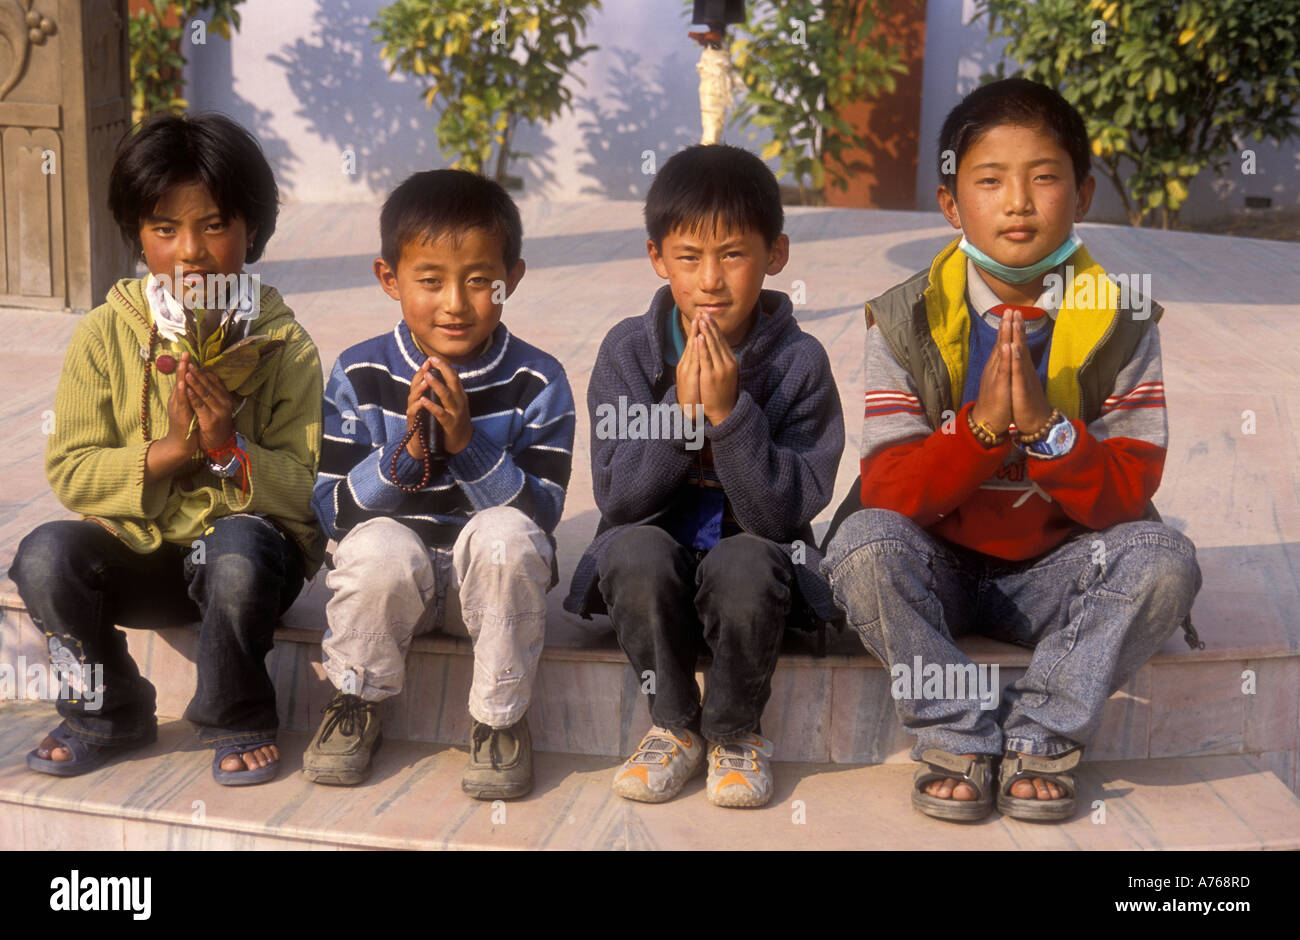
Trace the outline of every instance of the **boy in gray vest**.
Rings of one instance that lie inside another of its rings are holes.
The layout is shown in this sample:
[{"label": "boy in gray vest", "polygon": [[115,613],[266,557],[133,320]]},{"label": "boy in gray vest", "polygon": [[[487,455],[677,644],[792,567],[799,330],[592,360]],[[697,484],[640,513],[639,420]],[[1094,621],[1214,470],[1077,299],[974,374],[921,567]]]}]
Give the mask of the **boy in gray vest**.
[{"label": "boy in gray vest", "polygon": [[[928,815],[951,820],[980,820],[993,809],[992,769],[1001,757],[995,800],[1000,811],[1017,819],[1067,820],[1076,806],[1072,769],[1099,725],[1103,705],[1186,619],[1202,580],[1191,541],[1160,521],[1149,501],[1159,485],[1166,454],[1167,430],[1158,330],[1161,307],[1114,284],[1084,248],[1072,225],[1085,217],[1095,188],[1084,121],[1055,90],[1016,77],[972,91],[948,116],[941,132],[939,208],[962,236],[940,251],[931,266],[867,304],[866,391],[861,451],[861,507],[834,531],[823,567],[839,605],[865,645],[890,668],[899,721],[917,737],[913,807]],[[998,696],[953,640],[972,631],[1035,649],[1025,675]]]}]

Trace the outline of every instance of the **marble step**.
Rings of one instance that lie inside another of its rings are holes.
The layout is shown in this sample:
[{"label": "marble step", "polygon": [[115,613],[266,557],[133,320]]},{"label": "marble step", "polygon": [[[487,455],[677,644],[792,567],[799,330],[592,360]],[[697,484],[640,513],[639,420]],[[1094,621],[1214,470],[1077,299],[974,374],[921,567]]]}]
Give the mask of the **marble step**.
[{"label": "marble step", "polygon": [[[1297,788],[1297,752],[1300,748],[1300,655],[1222,658],[1189,652],[1177,637],[1106,703],[1102,727],[1085,760],[1120,760],[1238,754],[1253,755],[1293,790]],[[818,656],[809,635],[790,635],[774,677],[762,728],[776,743],[776,760],[815,763],[908,763],[912,739],[897,722],[890,693],[891,678],[851,634],[831,634],[825,656]],[[629,754],[650,722],[640,684],[610,632],[570,618],[552,618],[529,715],[536,748],[543,751],[613,757]],[[440,635],[416,638],[409,656],[405,692],[384,705],[385,738],[462,746],[468,739],[469,720],[465,705],[473,671],[469,641]],[[320,638],[323,627],[323,585],[314,584],[283,620],[268,665],[277,688],[282,729],[312,733],[333,690],[320,667]],[[127,631],[129,646],[141,670],[158,687],[160,716],[181,716],[194,690],[197,626]],[[44,641],[24,610],[0,608],[0,663],[45,663]],[[1029,651],[977,636],[959,642],[976,663],[999,663],[998,680],[1003,688],[1024,673]]]},{"label": "marble step", "polygon": [[1072,819],[1061,826],[1026,823],[995,815],[976,825],[957,825],[930,819],[909,809],[910,766],[856,766],[786,761],[775,765],[775,798],[762,810],[725,810],[709,805],[698,777],[674,801],[659,805],[632,804],[613,795],[608,784],[617,759],[560,753],[537,754],[535,791],[525,800],[495,804],[472,801],[459,790],[465,749],[389,740],[380,750],[370,781],[354,789],[313,785],[299,773],[307,735],[287,732],[282,739],[285,769],[270,785],[239,789],[218,787],[210,777],[210,751],[197,748],[185,722],[167,722],[151,748],[82,777],[63,779],[27,772],[23,759],[33,740],[54,721],[52,705],[13,702],[0,707],[0,849],[484,849],[1063,849],[1082,850],[1167,849],[1300,849],[1300,801],[1254,757],[1236,756],[1093,762],[1080,768],[1078,807]]}]

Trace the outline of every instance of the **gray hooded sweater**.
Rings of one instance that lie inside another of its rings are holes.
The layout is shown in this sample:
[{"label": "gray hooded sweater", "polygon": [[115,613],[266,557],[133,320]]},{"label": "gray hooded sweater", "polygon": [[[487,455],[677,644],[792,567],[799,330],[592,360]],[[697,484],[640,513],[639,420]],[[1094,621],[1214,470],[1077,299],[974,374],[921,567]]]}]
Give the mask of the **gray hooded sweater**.
[{"label": "gray hooded sweater", "polygon": [[[820,568],[810,521],[830,503],[845,437],[840,399],[825,350],[815,338],[799,330],[788,295],[767,289],[760,293],[760,314],[748,337],[734,352],[739,364],[739,398],[729,417],[717,426],[706,424],[704,434],[711,447],[714,467],[734,517],[743,530],[777,543],[791,556],[802,598],[815,620],[832,621],[839,616]],[[599,561],[614,539],[626,528],[655,523],[670,510],[688,486],[686,478],[697,451],[687,449],[687,439],[620,439],[597,435],[597,409],[603,404],[617,407],[621,396],[629,403],[677,404],[675,376],[664,362],[665,325],[674,305],[669,287],[660,288],[645,315],[625,319],[610,329],[601,346],[588,387],[593,487],[601,517],[594,540],[577,565],[565,609],[585,617],[606,611],[597,586]]]}]

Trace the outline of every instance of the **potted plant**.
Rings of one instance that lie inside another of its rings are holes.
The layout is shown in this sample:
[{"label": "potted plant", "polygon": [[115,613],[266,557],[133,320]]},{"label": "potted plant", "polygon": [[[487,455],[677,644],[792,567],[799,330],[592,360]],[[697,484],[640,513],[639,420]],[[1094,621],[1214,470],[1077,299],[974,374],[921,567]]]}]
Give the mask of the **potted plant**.
[{"label": "potted plant", "polygon": [[571,92],[564,84],[573,65],[596,46],[580,44],[592,11],[599,8],[599,0],[508,0],[491,4],[478,0],[444,0],[434,5],[425,0],[398,0],[381,9],[372,25],[390,74],[398,70],[420,83],[419,93],[430,110],[437,101],[442,109],[435,129],[440,149],[456,156],[454,165],[481,173],[491,163],[493,177],[504,184],[509,160],[522,155],[510,146],[520,121],[547,122],[571,106]]},{"label": "potted plant", "polygon": [[868,141],[839,112],[844,106],[896,90],[895,74],[906,74],[900,45],[876,27],[879,19],[872,3],[847,0],[751,0],[731,50],[733,61],[748,90],[732,120],[772,129],[773,139],[759,155],[764,159],[781,157],[781,171],[795,178],[802,204],[809,204],[824,188],[828,178],[842,189],[848,186],[847,172],[862,168],[858,162],[845,163],[846,151],[867,149]]},{"label": "potted plant", "polygon": [[131,0],[129,11],[129,36],[133,121],[137,123],[150,113],[167,112],[179,113],[189,106],[184,95],[183,69],[187,61],[181,50],[186,21],[205,11],[211,14],[203,30],[212,30],[225,39],[230,40],[232,28],[238,30],[241,18],[235,7],[244,0]]}]

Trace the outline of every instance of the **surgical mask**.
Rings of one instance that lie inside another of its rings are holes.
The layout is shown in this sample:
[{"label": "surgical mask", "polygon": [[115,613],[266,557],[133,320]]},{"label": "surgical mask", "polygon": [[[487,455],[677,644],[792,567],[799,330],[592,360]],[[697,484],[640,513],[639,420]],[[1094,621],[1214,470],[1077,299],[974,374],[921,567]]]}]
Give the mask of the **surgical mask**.
[{"label": "surgical mask", "polygon": [[1031,281],[1065,261],[1082,245],[1082,240],[1072,227],[1068,237],[1060,247],[1036,263],[1022,267],[1013,267],[1001,264],[973,245],[963,235],[958,248],[981,269],[1004,282],[1012,284],[1021,284]]}]

